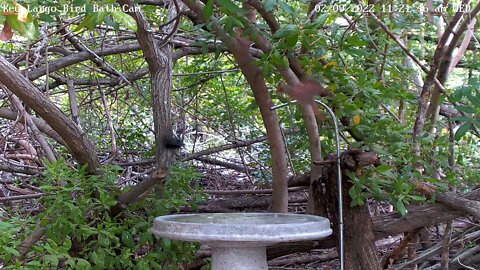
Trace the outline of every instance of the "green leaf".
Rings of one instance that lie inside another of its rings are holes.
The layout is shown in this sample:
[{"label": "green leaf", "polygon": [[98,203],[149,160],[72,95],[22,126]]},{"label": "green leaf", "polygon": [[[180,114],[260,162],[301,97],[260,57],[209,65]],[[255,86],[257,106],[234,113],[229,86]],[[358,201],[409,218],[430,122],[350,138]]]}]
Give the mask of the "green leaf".
[{"label": "green leaf", "polygon": [[467,122],[471,121],[471,117],[463,116],[457,116],[459,117],[455,117],[451,118],[451,121],[454,121]]},{"label": "green leaf", "polygon": [[227,10],[229,13],[236,14],[243,14],[244,12],[241,8],[236,5],[230,0],[218,0],[220,6]]},{"label": "green leaf", "polygon": [[77,263],[76,267],[78,267],[75,269],[91,269],[91,265],[87,260],[79,258],[77,258]]},{"label": "green leaf", "polygon": [[220,25],[224,25],[225,30],[231,35],[235,35],[234,29],[237,27],[240,28],[244,28],[244,26],[241,21],[233,16],[226,16],[220,20],[219,23]]},{"label": "green leaf", "polygon": [[170,239],[167,239],[163,238],[162,240],[162,244],[164,248],[164,249],[169,250],[171,248],[172,242]]},{"label": "green leaf", "polygon": [[393,204],[395,208],[396,209],[397,209],[402,216],[405,216],[407,213],[408,212],[402,200],[398,200],[393,203]]},{"label": "green leaf", "polygon": [[134,269],[137,270],[149,270],[150,268],[147,263],[148,262],[146,262],[142,260],[143,261],[141,261],[136,264]]},{"label": "green leaf", "polygon": [[30,39],[34,39],[38,34],[37,26],[35,24],[31,18],[31,16],[29,13],[29,17],[27,22],[23,22],[19,21],[15,15],[10,15],[6,17],[6,19],[11,28],[16,31],[21,35],[26,38]]},{"label": "green leaf", "polygon": [[205,21],[208,21],[209,19],[213,14],[213,5],[214,1],[212,0],[208,0],[204,8],[204,13]]},{"label": "green leaf", "polygon": [[383,164],[375,168],[378,172],[383,172],[388,171],[396,167],[392,165]]},{"label": "green leaf", "polygon": [[471,127],[471,122],[466,122],[468,123],[464,123],[456,132],[454,137],[456,141],[460,140],[468,131]]},{"label": "green leaf", "polygon": [[150,231],[146,231],[140,235],[139,245],[143,245],[148,242],[152,242],[153,240],[153,236],[151,232]]},{"label": "green leaf", "polygon": [[346,42],[348,45],[349,46],[364,46],[368,44],[366,41],[362,40],[356,36],[350,36],[346,41]]},{"label": "green leaf", "polygon": [[105,17],[106,13],[107,12],[96,12],[91,15],[93,15],[91,19],[87,25],[86,26],[87,29],[89,30],[93,30],[95,27],[103,22],[103,18]]},{"label": "green leaf", "polygon": [[46,13],[42,13],[38,15],[38,19],[42,21],[49,22],[54,22],[55,20],[54,16],[50,15],[52,14]]},{"label": "green leaf", "polygon": [[105,16],[104,18],[104,22],[109,26],[113,27],[116,30],[120,29],[119,28],[119,23],[114,22],[109,16]]},{"label": "green leaf", "polygon": [[315,22],[318,24],[318,28],[324,27],[323,26],[325,23],[329,15],[329,13],[324,13],[320,15],[316,18]]},{"label": "green leaf", "polygon": [[467,97],[468,99],[472,104],[473,105],[477,107],[480,107],[480,98],[476,96],[474,96],[470,94]]},{"label": "green leaf", "polygon": [[248,105],[245,109],[248,111],[254,110],[258,108],[258,105],[256,100],[252,100],[252,103],[251,101],[249,105],[248,103]]},{"label": "green leaf", "polygon": [[408,196],[411,200],[421,202],[425,201],[425,197],[416,195],[410,195]]},{"label": "green leaf", "polygon": [[24,37],[31,40],[31,39],[35,39],[36,36],[38,36],[38,32],[37,27],[34,23],[33,21],[28,21],[24,23],[25,25],[25,31],[23,34]]},{"label": "green leaf", "polygon": [[121,236],[122,243],[127,247],[132,248],[135,246],[133,239],[133,237],[128,231],[124,231]]},{"label": "green leaf", "polygon": [[273,10],[277,5],[277,0],[265,0],[264,2],[263,0],[265,11],[269,12]]},{"label": "green leaf", "polygon": [[31,261],[26,264],[29,266],[35,267],[32,269],[41,269],[42,263],[39,261]]},{"label": "green leaf", "polygon": [[462,112],[467,113],[474,113],[477,111],[473,108],[468,106],[458,105],[460,106],[456,106],[456,109]]},{"label": "green leaf", "polygon": [[122,25],[126,28],[135,32],[137,31],[137,24],[134,18],[128,14],[125,13],[121,11],[115,11],[111,13],[111,14],[115,21]]},{"label": "green leaf", "polygon": [[270,59],[270,62],[275,66],[278,68],[279,67],[284,67],[288,66],[288,62],[278,51],[274,53],[273,53]]},{"label": "green leaf", "polygon": [[6,252],[14,255],[15,257],[20,256],[20,253],[14,248],[7,246],[3,246],[4,251],[6,251]]},{"label": "green leaf", "polygon": [[97,243],[101,246],[104,247],[108,247],[110,245],[110,241],[105,235],[101,234],[98,237]]},{"label": "green leaf", "polygon": [[356,188],[354,187],[356,186],[352,186],[349,190],[349,196],[352,198],[356,198],[358,197],[358,193]]},{"label": "green leaf", "polygon": [[293,17],[297,17],[297,14],[295,10],[288,4],[282,0],[278,0],[280,8],[287,13]]},{"label": "green leaf", "polygon": [[80,24],[73,30],[76,32],[78,32],[84,28],[90,29],[94,29],[92,28],[95,27],[95,17],[96,15],[97,14],[93,13],[84,17],[84,18]]},{"label": "green leaf", "polygon": [[298,38],[298,27],[295,25],[293,25],[289,24],[291,25],[286,25],[285,27],[280,29],[274,33],[272,37],[277,39],[281,38],[285,38],[290,36],[297,35],[297,40]]},{"label": "green leaf", "polygon": [[295,46],[297,42],[299,37],[299,33],[297,32],[292,35],[288,36],[286,39],[286,43],[289,47],[293,47]]},{"label": "green leaf", "polygon": [[58,257],[55,255],[46,255],[45,258],[46,263],[47,263],[51,266],[56,266],[58,265],[59,261]]},{"label": "green leaf", "polygon": [[[269,78],[273,72],[274,68],[275,67],[271,64],[267,62],[262,66],[262,69],[264,77]],[[255,105],[254,109],[255,108],[257,107],[255,103]]]}]

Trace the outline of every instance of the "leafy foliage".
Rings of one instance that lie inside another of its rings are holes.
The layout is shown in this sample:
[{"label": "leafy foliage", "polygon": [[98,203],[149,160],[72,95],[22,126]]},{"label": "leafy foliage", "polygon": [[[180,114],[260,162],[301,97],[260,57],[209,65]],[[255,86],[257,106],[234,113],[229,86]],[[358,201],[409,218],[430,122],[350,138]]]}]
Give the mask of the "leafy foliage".
[{"label": "leafy foliage", "polygon": [[[174,169],[172,175],[163,192],[164,196],[160,199],[153,194],[142,204],[132,206],[130,210],[117,217],[112,217],[109,212],[111,207],[116,204],[115,195],[118,190],[114,184],[119,169],[115,167],[104,167],[101,175],[87,175],[84,169],[77,170],[69,168],[64,161],[60,161],[49,164],[45,172],[45,177],[37,180],[42,183],[42,190],[47,194],[40,201],[45,210],[37,216],[24,219],[13,219],[0,221],[0,257],[5,269],[54,269],[58,268],[71,269],[177,269],[183,263],[192,258],[195,248],[194,244],[164,239],[155,239],[150,231],[154,217],[186,205],[193,207],[203,199],[202,195],[190,186],[190,180],[199,176],[186,167]],[[24,263],[16,260],[19,256],[18,247],[22,238],[31,234],[30,229],[38,222],[46,228],[45,239],[37,243],[27,255],[28,260]]]}]

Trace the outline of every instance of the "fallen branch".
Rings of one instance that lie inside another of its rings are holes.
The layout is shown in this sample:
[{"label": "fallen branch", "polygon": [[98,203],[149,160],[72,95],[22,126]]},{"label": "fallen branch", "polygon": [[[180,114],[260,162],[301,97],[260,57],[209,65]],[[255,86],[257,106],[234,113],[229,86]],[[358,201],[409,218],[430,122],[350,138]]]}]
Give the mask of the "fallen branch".
[{"label": "fallen branch", "polygon": [[267,136],[263,136],[255,139],[249,140],[236,141],[232,143],[203,150],[193,154],[187,156],[181,159],[181,161],[186,161],[194,159],[196,159],[201,156],[208,155],[224,151],[237,148],[244,147],[257,143],[262,142],[267,140]]},{"label": "fallen branch", "polygon": [[[249,190],[204,190],[203,192],[210,195],[238,195],[257,194],[270,194],[274,191],[271,189],[265,189],[253,190],[247,189]],[[305,187],[292,187],[287,190],[290,192],[300,191],[305,190]]]},{"label": "fallen branch", "polygon": [[37,194],[22,195],[12,196],[4,197],[0,197],[0,202],[12,201],[17,200],[24,200],[28,199],[39,198],[45,195],[44,193],[35,193]]},{"label": "fallen branch", "polygon": [[[264,209],[270,206],[272,202],[272,196],[248,196],[250,197],[239,198],[219,199],[210,200],[206,204],[200,205],[195,209],[187,207],[181,209],[182,212],[231,212],[235,210],[252,209],[252,208],[259,209]],[[306,192],[295,192],[293,193],[289,193],[289,203],[298,203],[300,202],[305,203],[307,200],[307,196]]]},{"label": "fallen branch", "polygon": [[415,237],[419,232],[419,230],[415,230],[417,231],[412,231],[407,233],[406,235],[396,247],[383,259],[382,264],[384,269],[388,269],[393,263],[397,261],[402,257],[408,246],[412,243],[415,238]]},{"label": "fallen branch", "polygon": [[220,160],[207,157],[196,157],[195,159],[204,163],[222,167],[228,169],[234,170],[240,172],[244,172],[244,173],[253,171],[251,170],[253,169],[244,166],[233,163]]},{"label": "fallen branch", "polygon": [[[438,254],[442,251],[443,246],[443,242],[440,242],[423,252],[413,260],[411,260],[402,264],[398,265],[394,268],[396,270],[405,269],[409,266],[419,263],[432,257]],[[465,235],[464,232],[460,233],[457,233],[457,235],[451,239],[450,243],[450,247],[451,246],[461,241],[464,242],[473,240],[479,237],[480,237],[480,231],[475,231],[475,232]],[[452,259],[453,262],[456,259]]]},{"label": "fallen branch", "polygon": [[460,210],[465,212],[473,216],[477,219],[480,219],[480,202],[472,200],[462,197],[457,194],[453,192],[447,192],[441,193],[435,192],[435,188],[425,183],[417,183],[416,187],[416,191],[420,192],[423,195],[429,198],[433,198],[437,201],[454,209]]},{"label": "fallen branch", "polygon": [[19,173],[29,175],[43,174],[44,173],[40,170],[33,169],[29,168],[23,168],[11,165],[6,165],[0,164],[0,171],[16,173]]},{"label": "fallen branch", "polygon": [[269,266],[286,266],[294,264],[306,264],[315,262],[317,263],[322,262],[326,262],[331,261],[338,258],[338,253],[335,251],[324,254],[310,254],[307,256],[300,257],[300,258],[296,256],[291,258],[279,259],[277,259],[273,261],[268,263]]}]

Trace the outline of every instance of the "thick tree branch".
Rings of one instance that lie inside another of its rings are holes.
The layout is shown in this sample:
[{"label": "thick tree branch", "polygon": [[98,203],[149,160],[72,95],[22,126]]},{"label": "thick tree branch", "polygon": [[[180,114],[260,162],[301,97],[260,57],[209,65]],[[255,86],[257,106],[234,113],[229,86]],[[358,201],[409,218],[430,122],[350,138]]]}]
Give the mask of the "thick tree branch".
[{"label": "thick tree branch", "polygon": [[[136,43],[132,43],[130,44],[124,44],[116,46],[102,48],[92,51],[95,53],[93,54],[87,51],[85,51],[69,55],[49,62],[48,67],[49,73],[51,73],[58,70],[86,60],[92,60],[96,58],[95,54],[96,55],[101,56],[106,56],[116,54],[131,52],[140,50],[140,44]],[[47,69],[46,65],[32,70],[28,72],[28,79],[32,81],[37,79],[42,76],[46,75]]]},{"label": "thick tree branch", "polygon": [[17,96],[28,106],[32,109],[52,127],[66,143],[73,156],[79,164],[86,165],[89,172],[94,173],[99,165],[98,157],[93,144],[78,128],[73,121],[69,118],[27,79],[23,77],[17,69],[4,58],[0,56],[0,83],[4,84],[9,90]]}]

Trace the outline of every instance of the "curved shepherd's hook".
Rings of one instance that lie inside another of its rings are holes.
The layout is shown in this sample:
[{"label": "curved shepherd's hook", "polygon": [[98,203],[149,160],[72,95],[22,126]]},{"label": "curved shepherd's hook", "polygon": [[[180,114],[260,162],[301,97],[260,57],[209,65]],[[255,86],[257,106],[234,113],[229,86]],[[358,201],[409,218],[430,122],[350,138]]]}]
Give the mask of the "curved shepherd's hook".
[{"label": "curved shepherd's hook", "polygon": [[[340,143],[339,134],[338,121],[336,117],[331,108],[324,103],[318,100],[313,100],[318,104],[325,108],[333,120],[335,133],[336,145],[336,155],[337,175],[338,197],[338,218],[339,246],[339,250],[340,270],[344,270],[344,237],[343,214],[343,204],[342,183],[342,179],[340,157]],[[290,102],[274,106],[269,109],[276,110],[287,106],[291,104],[296,104],[296,99]]]}]

